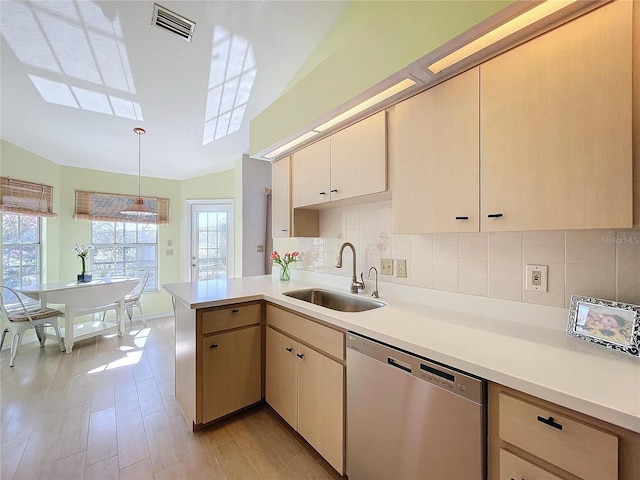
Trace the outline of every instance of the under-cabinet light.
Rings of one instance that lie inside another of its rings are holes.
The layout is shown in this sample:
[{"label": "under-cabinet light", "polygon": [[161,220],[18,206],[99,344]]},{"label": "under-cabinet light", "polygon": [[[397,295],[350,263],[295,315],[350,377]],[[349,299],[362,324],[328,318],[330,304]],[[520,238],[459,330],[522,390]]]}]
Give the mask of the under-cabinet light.
[{"label": "under-cabinet light", "polygon": [[427,69],[436,74],[449,67],[463,60],[487,47],[532,24],[550,15],[575,2],[577,0],[548,0],[531,9],[471,42],[458,49],[430,65]]},{"label": "under-cabinet light", "polygon": [[405,79],[359,104],[343,113],[335,117],[319,126],[314,128],[315,131],[322,132],[363,111],[409,88],[415,85],[417,83],[411,79]]},{"label": "under-cabinet light", "polygon": [[284,145],[264,155],[264,158],[271,159],[275,158],[277,156],[281,153],[297,145],[318,134],[319,132],[312,130],[298,137]]},{"label": "under-cabinet light", "polygon": [[408,78],[397,83],[377,94],[365,100],[357,105],[317,127],[316,127],[282,146],[264,155],[262,157],[270,160],[288,150],[344,121],[370,108],[415,85],[417,83],[413,80]]}]

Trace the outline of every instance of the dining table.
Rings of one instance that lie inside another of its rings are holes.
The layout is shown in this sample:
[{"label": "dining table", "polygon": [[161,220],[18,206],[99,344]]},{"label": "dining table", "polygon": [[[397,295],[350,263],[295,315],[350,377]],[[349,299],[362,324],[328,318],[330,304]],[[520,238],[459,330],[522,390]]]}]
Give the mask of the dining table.
[{"label": "dining table", "polygon": [[[55,307],[64,311],[65,320],[61,332],[64,338],[64,345],[67,353],[71,353],[75,341],[106,334],[117,330],[118,336],[123,336],[125,326],[123,313],[125,296],[139,283],[140,279],[128,277],[112,277],[96,279],[89,282],[79,282],[75,281],[37,284],[22,287],[17,290],[28,297],[38,301],[42,307]],[[76,324],[75,319],[82,316],[99,313],[104,313],[110,310],[116,310],[116,322],[105,320],[105,316]],[[39,336],[43,334],[49,336],[46,332],[38,332]]]}]

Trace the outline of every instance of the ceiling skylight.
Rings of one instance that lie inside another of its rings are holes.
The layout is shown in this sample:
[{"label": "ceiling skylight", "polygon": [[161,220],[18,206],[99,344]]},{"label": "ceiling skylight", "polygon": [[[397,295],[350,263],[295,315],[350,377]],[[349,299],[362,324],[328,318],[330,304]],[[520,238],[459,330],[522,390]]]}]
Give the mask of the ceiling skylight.
[{"label": "ceiling skylight", "polygon": [[[30,69],[29,78],[44,100],[49,103],[142,121],[141,105],[135,101],[135,88],[117,10],[112,9],[113,19],[109,18],[100,6],[93,2],[21,2],[7,1],[3,6],[2,35],[18,59]],[[113,96],[100,93],[105,87],[113,90]]]},{"label": "ceiling skylight", "polygon": [[253,86],[257,70],[252,45],[242,37],[232,34],[222,27],[217,26],[214,30],[208,92],[203,133],[203,145],[233,133],[239,130],[243,121],[246,108]]}]

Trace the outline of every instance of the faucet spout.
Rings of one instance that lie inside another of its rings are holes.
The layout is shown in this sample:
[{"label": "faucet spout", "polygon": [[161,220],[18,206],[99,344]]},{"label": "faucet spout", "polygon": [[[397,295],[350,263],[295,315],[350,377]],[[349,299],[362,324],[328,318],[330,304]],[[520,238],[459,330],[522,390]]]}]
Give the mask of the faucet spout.
[{"label": "faucet spout", "polygon": [[352,243],[346,242],[341,245],[336,261],[336,268],[342,268],[343,250],[344,252],[345,247],[349,247],[352,251],[353,261],[353,268],[351,284],[350,289],[351,293],[358,293],[358,290],[365,288],[364,282],[363,275],[361,275],[363,281],[358,281],[356,271],[356,253],[355,248]]}]

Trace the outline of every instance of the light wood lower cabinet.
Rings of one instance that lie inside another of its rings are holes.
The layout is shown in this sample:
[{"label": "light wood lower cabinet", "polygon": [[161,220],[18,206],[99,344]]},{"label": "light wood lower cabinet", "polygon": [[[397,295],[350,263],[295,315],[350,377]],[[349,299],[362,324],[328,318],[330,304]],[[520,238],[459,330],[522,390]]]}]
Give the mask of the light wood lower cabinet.
[{"label": "light wood lower cabinet", "polygon": [[[345,400],[344,333],[282,309],[267,305],[266,357],[266,401],[330,464],[340,473],[344,475]],[[334,357],[329,352],[339,353],[339,357]],[[312,342],[316,333],[318,343]]]},{"label": "light wood lower cabinet", "polygon": [[200,429],[207,423],[261,401],[262,397],[262,302],[257,301],[221,307],[192,310],[177,301],[175,308],[176,353],[175,395],[183,414],[194,430]]},{"label": "light wood lower cabinet", "polygon": [[571,480],[580,479],[587,480],[635,480],[640,469],[640,434],[635,433],[497,384],[490,383],[489,388],[489,444],[488,453],[489,479],[512,480],[560,479]]},{"label": "light wood lower cabinet", "polygon": [[562,478],[551,473],[517,456],[504,449],[500,449],[500,480],[562,480]]},{"label": "light wood lower cabinet", "polygon": [[236,411],[261,400],[261,325],[257,325],[203,337],[201,341],[202,357],[202,371],[201,375],[202,389],[202,422],[206,423]]}]

